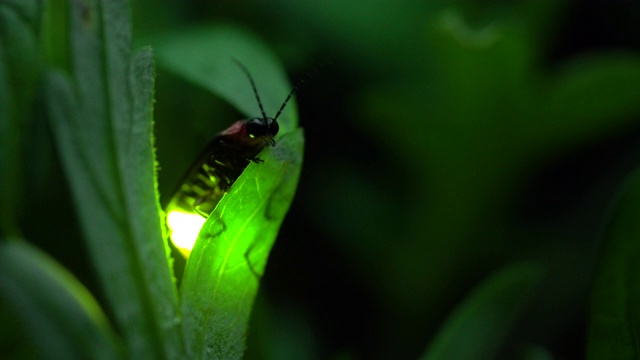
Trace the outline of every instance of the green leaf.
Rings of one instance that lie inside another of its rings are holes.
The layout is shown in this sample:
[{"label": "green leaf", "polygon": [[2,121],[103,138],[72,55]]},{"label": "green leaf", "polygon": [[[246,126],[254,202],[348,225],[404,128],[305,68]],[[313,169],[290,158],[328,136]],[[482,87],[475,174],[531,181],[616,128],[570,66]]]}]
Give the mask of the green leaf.
[{"label": "green leaf", "polygon": [[9,234],[17,232],[16,222],[24,206],[20,199],[23,192],[25,151],[26,145],[23,140],[29,128],[34,98],[38,88],[38,81],[42,72],[41,54],[39,49],[40,19],[42,12],[42,0],[0,0],[0,173],[2,177],[0,184],[0,234]]},{"label": "green leaf", "polygon": [[92,261],[98,273],[110,306],[125,340],[131,358],[179,358],[184,351],[180,334],[177,295],[168,258],[168,249],[163,233],[155,184],[155,167],[151,129],[153,92],[153,56],[149,49],[142,50],[132,58],[128,3],[124,0],[74,1],[71,7],[71,38],[73,77],[70,81],[57,72],[48,76],[46,96],[57,144],[72,190]]},{"label": "green leaf", "polygon": [[120,344],[101,309],[87,290],[69,273],[52,259],[35,248],[20,240],[14,239],[0,243],[0,297],[10,306],[11,310],[20,320],[20,324],[27,329],[42,359],[114,359],[122,356]]},{"label": "green leaf", "polygon": [[259,155],[265,162],[260,164],[251,163],[220,202],[205,224],[187,263],[181,289],[183,328],[189,358],[207,358],[238,359],[242,357],[249,315],[268,256],[281,224],[294,196],[302,164],[303,138],[302,130],[298,130],[281,137],[276,147],[267,149]]},{"label": "green leaf", "polygon": [[[254,78],[267,115],[274,116],[287,95],[292,89],[279,62],[269,49],[252,35],[238,28],[225,25],[202,27],[180,32],[170,33],[154,42],[160,65],[194,83],[206,88],[225,100],[249,117],[260,116],[260,111],[248,81],[233,59],[237,59],[247,67]],[[292,100],[278,120],[282,134],[295,129],[297,125],[297,108]]]},{"label": "green leaf", "polygon": [[540,123],[531,122],[524,130],[542,136],[533,138],[532,149],[539,149],[540,142],[566,145],[568,141],[580,142],[600,135],[605,131],[613,131],[631,123],[640,111],[640,57],[627,54],[597,54],[576,59],[565,65],[550,85],[536,118]]},{"label": "green leaf", "polygon": [[545,272],[539,266],[532,264],[516,264],[505,268],[483,282],[473,292],[455,311],[428,347],[423,359],[491,359],[496,358],[504,339],[532,292],[534,287],[539,284]]},{"label": "green leaf", "polygon": [[591,299],[588,339],[588,359],[638,359],[640,351],[640,171],[636,171],[625,185],[616,204],[615,212],[605,237],[606,242],[594,281]]}]

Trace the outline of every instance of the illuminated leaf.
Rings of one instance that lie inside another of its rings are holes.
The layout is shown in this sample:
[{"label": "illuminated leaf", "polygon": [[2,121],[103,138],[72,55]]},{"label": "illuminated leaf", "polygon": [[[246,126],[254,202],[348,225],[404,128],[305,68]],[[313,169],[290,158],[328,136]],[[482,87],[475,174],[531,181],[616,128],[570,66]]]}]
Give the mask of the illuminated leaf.
[{"label": "illuminated leaf", "polygon": [[251,309],[268,256],[281,224],[294,196],[302,161],[303,140],[302,131],[298,130],[281,137],[276,148],[263,151],[260,156],[265,162],[261,164],[251,163],[218,205],[205,224],[187,264],[181,288],[183,327],[189,356],[199,356],[229,359],[240,358],[244,350],[244,339]]}]

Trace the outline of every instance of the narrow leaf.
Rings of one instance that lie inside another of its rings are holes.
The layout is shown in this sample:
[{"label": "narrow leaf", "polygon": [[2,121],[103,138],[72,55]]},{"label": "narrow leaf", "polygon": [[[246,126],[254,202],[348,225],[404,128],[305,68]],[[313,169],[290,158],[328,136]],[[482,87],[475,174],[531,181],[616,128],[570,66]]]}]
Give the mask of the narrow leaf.
[{"label": "narrow leaf", "polygon": [[531,294],[534,287],[539,284],[544,273],[539,266],[531,264],[516,264],[503,269],[480,284],[473,292],[454,312],[429,346],[423,358],[424,360],[447,359],[494,359],[498,354],[501,345],[507,333]]},{"label": "narrow leaf", "polygon": [[121,345],[102,311],[86,289],[69,273],[53,260],[25,242],[14,240],[0,243],[0,295],[20,320],[21,325],[27,328],[35,346],[43,359],[116,359],[121,357]]},{"label": "narrow leaf", "polygon": [[71,82],[59,74],[49,75],[47,98],[57,142],[88,243],[88,248],[112,310],[132,358],[179,358],[183,352],[177,305],[177,293],[174,285],[158,210],[151,128],[153,92],[153,60],[151,50],[145,49],[132,59],[128,3],[124,0],[78,1],[71,2],[71,55],[74,73]]},{"label": "narrow leaf", "polygon": [[[160,328],[162,335],[172,337],[164,340],[167,342],[168,358],[176,358],[184,351],[179,329],[179,319],[177,311],[178,296],[171,267],[166,265],[170,250],[167,242],[163,240],[167,238],[163,231],[164,225],[159,215],[161,211],[158,200],[155,161],[153,150],[152,121],[152,111],[154,76],[153,71],[153,54],[150,48],[145,48],[135,55],[130,80],[134,100],[131,117],[133,120],[123,137],[118,140],[120,153],[120,164],[126,193],[125,198],[129,214],[135,214],[137,221],[130,221],[131,234],[135,243],[148,292],[152,296],[151,306],[159,323],[155,325]],[[171,283],[167,282],[171,278]]]},{"label": "narrow leaf", "polygon": [[605,238],[606,242],[594,282],[591,299],[591,303],[588,340],[588,358],[593,360],[604,359],[620,360],[625,359],[639,359],[640,353],[640,171],[636,171],[623,189],[617,202],[613,218]]}]

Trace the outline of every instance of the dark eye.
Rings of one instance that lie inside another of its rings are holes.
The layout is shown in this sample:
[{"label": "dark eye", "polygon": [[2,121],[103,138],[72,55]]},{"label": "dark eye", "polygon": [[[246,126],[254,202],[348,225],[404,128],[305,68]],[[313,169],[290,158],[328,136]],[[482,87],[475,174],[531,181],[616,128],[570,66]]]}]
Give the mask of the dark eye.
[{"label": "dark eye", "polygon": [[269,130],[267,124],[259,118],[256,118],[249,120],[246,126],[246,131],[249,137],[253,138],[265,136]]},{"label": "dark eye", "polygon": [[267,137],[272,138],[277,134],[279,130],[279,126],[277,122],[271,118],[261,119],[263,118],[255,118],[249,120],[246,126],[246,130],[247,134],[250,138]]},{"label": "dark eye", "polygon": [[276,135],[278,135],[277,134],[279,130],[279,125],[276,121],[272,121],[270,124],[269,129],[270,134],[272,137]]}]

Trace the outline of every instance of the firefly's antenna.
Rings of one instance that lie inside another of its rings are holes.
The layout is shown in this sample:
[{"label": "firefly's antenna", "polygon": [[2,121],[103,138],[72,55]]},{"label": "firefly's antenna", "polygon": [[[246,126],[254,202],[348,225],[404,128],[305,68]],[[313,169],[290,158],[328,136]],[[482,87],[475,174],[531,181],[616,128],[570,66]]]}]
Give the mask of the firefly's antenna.
[{"label": "firefly's antenna", "polygon": [[[259,96],[257,90],[255,83],[251,75],[246,67],[237,59],[233,58],[233,60],[246,74],[250,81],[264,119],[267,118],[262,104]],[[288,95],[273,119],[275,122],[281,114],[284,109],[291,98],[298,90],[298,84],[296,84]],[[303,80],[300,80],[300,84],[304,82]]]},{"label": "firefly's antenna", "polygon": [[288,95],[283,103],[277,113],[273,119],[274,119],[275,122],[284,109],[288,102],[295,93],[297,92],[298,88],[299,87],[295,86],[294,87]]},{"label": "firefly's antenna", "polygon": [[249,79],[256,98],[260,108],[263,119],[267,119],[267,117],[260,99],[255,82],[249,71],[244,64],[243,64],[238,60],[234,58],[231,59],[243,70],[243,71]]}]

